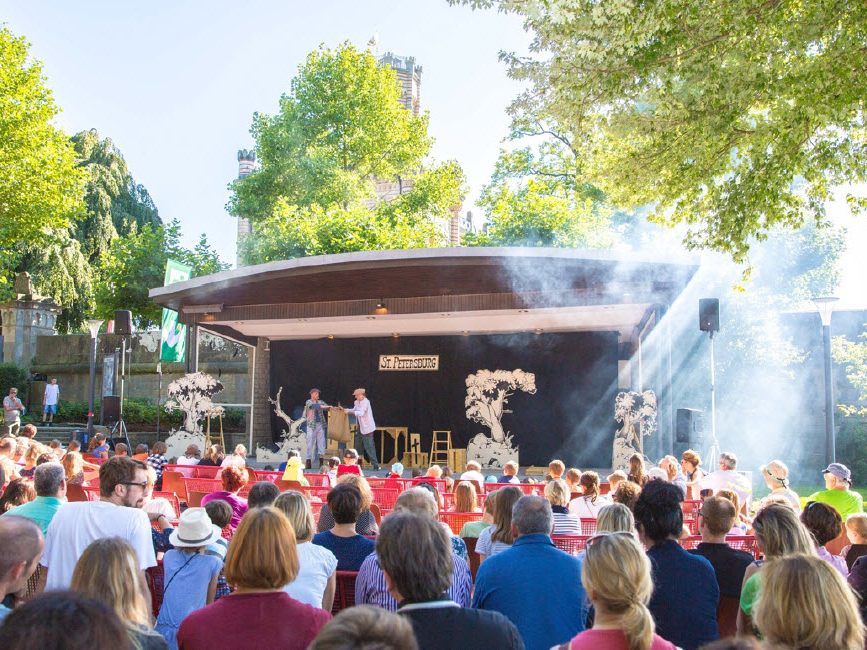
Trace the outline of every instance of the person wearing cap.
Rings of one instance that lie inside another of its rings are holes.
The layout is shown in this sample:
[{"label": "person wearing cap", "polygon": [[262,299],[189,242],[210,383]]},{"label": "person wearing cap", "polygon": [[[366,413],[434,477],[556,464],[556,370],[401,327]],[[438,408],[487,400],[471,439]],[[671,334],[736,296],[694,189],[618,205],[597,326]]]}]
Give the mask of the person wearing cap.
[{"label": "person wearing cap", "polygon": [[163,598],[155,628],[165,639],[172,649],[178,648],[176,637],[181,623],[190,613],[214,602],[218,578],[224,564],[220,558],[206,553],[207,547],[221,537],[221,529],[213,525],[205,509],[200,507],[192,507],[182,513],[177,528],[170,534],[170,542],[174,548],[165,553],[163,562],[164,572]]},{"label": "person wearing cap", "polygon": [[852,476],[848,467],[839,463],[831,463],[823,471],[826,490],[817,492],[807,497],[807,501],[817,501],[831,506],[840,514],[844,521],[850,514],[863,512],[863,499],[860,493],[851,490]]},{"label": "person wearing cap", "polygon": [[364,388],[357,388],[353,393],[355,400],[353,408],[345,410],[346,412],[355,416],[357,420],[362,442],[364,452],[373,466],[374,470],[380,469],[376,452],[373,435],[376,427],[372,412],[371,404],[369,400],[366,396],[366,392]]},{"label": "person wearing cap", "polygon": [[306,439],[307,447],[306,468],[310,470],[314,460],[318,463],[321,454],[325,453],[326,446],[324,410],[328,410],[332,407],[320,399],[320,389],[312,388],[309,392],[310,398],[305,402],[304,415],[306,422]]},{"label": "person wearing cap", "polygon": [[[787,466],[780,460],[773,460],[766,465],[761,466],[760,471],[764,479],[767,486],[771,492],[765,499],[769,497],[783,497],[793,508],[797,512],[801,511],[799,496],[789,486],[789,471]],[[763,507],[766,500],[762,500]]]}]

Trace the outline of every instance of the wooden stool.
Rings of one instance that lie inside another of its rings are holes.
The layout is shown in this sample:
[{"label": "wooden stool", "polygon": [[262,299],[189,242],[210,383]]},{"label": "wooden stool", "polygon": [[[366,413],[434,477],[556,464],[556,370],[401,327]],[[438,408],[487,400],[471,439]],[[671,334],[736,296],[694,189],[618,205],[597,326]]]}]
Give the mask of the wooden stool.
[{"label": "wooden stool", "polygon": [[222,410],[214,415],[210,414],[207,415],[205,436],[206,442],[206,447],[210,447],[213,443],[211,437],[211,421],[213,417],[217,417],[219,421],[219,441],[224,453],[228,453],[225,443],[223,429],[223,415]]},{"label": "wooden stool", "polygon": [[432,442],[430,456],[430,460],[431,464],[448,465],[449,459],[449,453],[452,448],[451,439],[451,430],[434,430],[432,433]]},{"label": "wooden stool", "polygon": [[454,473],[460,473],[464,471],[467,462],[466,449],[458,448],[454,448],[449,450],[448,456],[449,460],[448,465]]}]

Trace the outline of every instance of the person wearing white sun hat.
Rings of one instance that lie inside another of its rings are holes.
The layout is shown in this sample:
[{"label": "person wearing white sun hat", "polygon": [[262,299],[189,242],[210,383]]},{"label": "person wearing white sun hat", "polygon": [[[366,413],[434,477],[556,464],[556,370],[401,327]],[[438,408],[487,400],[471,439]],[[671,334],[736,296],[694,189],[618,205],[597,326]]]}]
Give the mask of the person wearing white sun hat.
[{"label": "person wearing white sun hat", "polygon": [[178,525],[168,538],[174,548],[166,553],[163,561],[164,575],[163,601],[157,618],[156,631],[163,635],[171,648],[177,648],[176,635],[181,623],[188,614],[214,601],[218,577],[223,566],[221,559],[215,556],[205,554],[208,545],[220,538],[221,529],[213,525],[205,509],[198,507],[188,509],[182,513]]}]

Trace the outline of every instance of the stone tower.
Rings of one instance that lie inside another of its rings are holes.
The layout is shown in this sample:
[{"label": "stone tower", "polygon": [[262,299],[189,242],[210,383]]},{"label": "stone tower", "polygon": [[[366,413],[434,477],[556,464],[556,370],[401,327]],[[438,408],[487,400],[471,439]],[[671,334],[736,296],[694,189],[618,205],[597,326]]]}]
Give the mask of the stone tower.
[{"label": "stone tower", "polygon": [[17,273],[13,290],[16,298],[0,305],[0,345],[0,362],[9,362],[28,369],[36,351],[38,336],[52,336],[56,334],[55,325],[60,310],[58,305],[50,298],[35,294],[29,273]]},{"label": "stone tower", "polygon": [[389,51],[379,59],[380,65],[389,65],[395,70],[402,89],[400,103],[417,116],[420,111],[420,91],[422,67],[416,64],[414,57],[399,56]]},{"label": "stone tower", "polygon": [[[239,166],[238,173],[238,180],[242,179],[248,176],[255,170],[256,162],[256,156],[255,151],[251,150],[240,149],[237,153],[237,158]],[[237,226],[236,249],[236,267],[240,267],[242,263],[240,252],[242,239],[253,232],[250,220],[244,217],[238,217]]]}]

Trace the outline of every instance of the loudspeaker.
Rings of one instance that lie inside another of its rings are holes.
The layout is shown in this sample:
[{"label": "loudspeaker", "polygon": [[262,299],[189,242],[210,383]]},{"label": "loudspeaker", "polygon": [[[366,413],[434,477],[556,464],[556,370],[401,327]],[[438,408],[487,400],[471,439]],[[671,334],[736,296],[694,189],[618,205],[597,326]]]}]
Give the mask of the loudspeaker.
[{"label": "loudspeaker", "polygon": [[700,446],[703,438],[703,424],[702,411],[695,409],[681,408],[676,411],[675,433],[676,431],[676,442],[685,444],[691,447]]},{"label": "loudspeaker", "polygon": [[699,330],[707,332],[716,332],[720,331],[719,309],[719,299],[699,299]]},{"label": "loudspeaker", "polygon": [[103,425],[110,426],[114,424],[119,420],[120,414],[120,396],[104,396],[102,399],[102,409],[101,418]]},{"label": "loudspeaker", "polygon": [[114,315],[115,325],[114,333],[123,336],[128,336],[132,334],[132,324],[131,311],[127,310],[116,310]]}]

